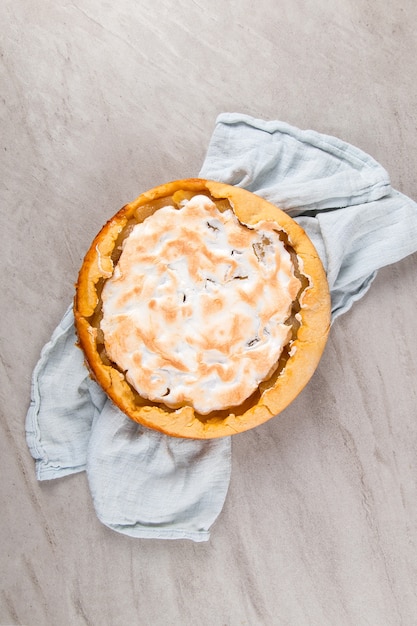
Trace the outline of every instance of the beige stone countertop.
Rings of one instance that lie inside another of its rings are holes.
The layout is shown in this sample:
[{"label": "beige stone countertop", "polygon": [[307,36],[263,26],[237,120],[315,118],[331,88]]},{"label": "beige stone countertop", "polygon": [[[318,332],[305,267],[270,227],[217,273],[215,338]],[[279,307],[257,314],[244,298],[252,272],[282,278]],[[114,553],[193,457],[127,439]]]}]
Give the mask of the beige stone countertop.
[{"label": "beige stone countertop", "polygon": [[385,167],[395,188],[417,200],[417,5],[414,0],[393,2],[361,0],[260,0],[256,1],[148,0],[4,0],[0,3],[1,41],[1,341],[0,624],[18,626],[414,626],[417,622],[417,343],[417,254],[381,270],[367,295],[334,324],[322,361],[308,386],[287,410],[262,426],[232,439],[233,475],[224,508],[212,529],[210,542],[138,540],[110,531],[95,516],[85,473],[38,484],[25,440],[24,423],[29,401],[31,373],[42,349],[72,298],[73,287],[82,258],[98,228],[120,207],[157,183],[198,174],[218,113],[234,111],[265,119],[275,119],[342,138],[369,153]]}]

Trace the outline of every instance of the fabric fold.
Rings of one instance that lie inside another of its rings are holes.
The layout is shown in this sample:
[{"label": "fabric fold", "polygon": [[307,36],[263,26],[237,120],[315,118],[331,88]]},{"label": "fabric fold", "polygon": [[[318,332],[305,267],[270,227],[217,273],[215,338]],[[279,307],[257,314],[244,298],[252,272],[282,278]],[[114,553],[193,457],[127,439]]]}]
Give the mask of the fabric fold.
[{"label": "fabric fold", "polygon": [[186,538],[196,541],[206,541],[209,537],[209,530],[223,506],[230,480],[231,460],[230,438],[202,441],[170,437],[142,426],[126,418],[108,399],[99,418],[94,421],[89,444],[87,459],[87,474],[96,512],[101,522],[112,529],[134,537],[175,539]]},{"label": "fabric fold", "polygon": [[398,261],[417,250],[417,206],[415,202],[392,188],[387,171],[367,153],[337,138],[308,130],[302,130],[280,121],[266,121],[235,113],[222,113],[218,117],[200,175],[244,188],[256,193],[286,211],[304,228],[315,246],[326,270],[332,298],[332,320],[350,309],[353,303],[366,294],[379,268]]},{"label": "fabric fold", "polygon": [[105,403],[105,394],[89,376],[81,350],[77,348],[72,305],[70,305],[48,343],[44,347],[32,376],[31,393],[31,400],[26,419],[26,440],[32,456],[35,460],[36,475],[38,480],[48,480],[85,470],[86,465],[87,448],[94,416],[100,412]]},{"label": "fabric fold", "polygon": [[200,175],[233,185],[246,188],[285,210],[293,217],[312,211],[322,211],[328,208],[341,208],[381,199],[390,192],[391,188],[388,174],[383,167],[370,156],[359,149],[337,138],[310,130],[302,130],[280,121],[264,121],[247,115],[232,113],[223,113],[218,116],[214,132],[211,138]]}]

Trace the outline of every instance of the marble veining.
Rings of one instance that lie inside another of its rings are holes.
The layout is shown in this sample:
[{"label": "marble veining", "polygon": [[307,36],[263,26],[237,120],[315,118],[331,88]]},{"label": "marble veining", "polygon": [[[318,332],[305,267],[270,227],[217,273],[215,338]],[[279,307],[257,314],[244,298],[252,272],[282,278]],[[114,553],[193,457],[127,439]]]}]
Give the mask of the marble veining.
[{"label": "marble veining", "polygon": [[281,416],[233,439],[233,472],[227,500],[208,543],[131,539],[108,530],[96,518],[84,473],[39,485],[24,437],[24,420],[29,400],[31,372],[42,348],[70,302],[80,262],[100,224],[142,191],[164,181],[198,174],[218,112],[237,111],[339,136],[373,155],[388,170],[394,187],[417,200],[416,164],[417,52],[417,6],[413,0],[305,3],[301,1],[211,2],[188,0],[149,2],[4,0],[0,6],[2,29],[1,58],[2,283],[0,356],[1,384],[0,458],[1,468],[0,625],[29,626],[127,626],[414,626],[417,621],[417,439],[416,416],[417,344],[413,319],[417,304],[417,259],[415,255],[380,271],[367,296],[334,324],[321,364],[307,388]]}]

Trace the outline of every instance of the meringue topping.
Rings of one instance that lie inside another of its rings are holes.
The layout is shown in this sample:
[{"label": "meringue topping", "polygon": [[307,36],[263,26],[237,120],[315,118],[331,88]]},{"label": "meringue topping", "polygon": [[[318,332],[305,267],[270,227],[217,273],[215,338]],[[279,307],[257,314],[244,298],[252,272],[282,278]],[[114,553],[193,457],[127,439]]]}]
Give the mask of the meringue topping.
[{"label": "meringue topping", "polygon": [[111,277],[106,280],[101,294],[103,315],[100,325],[107,355],[125,375],[126,379],[141,396],[172,408],[189,405],[202,415],[239,405],[255,391],[274,371],[284,348],[291,339],[292,329],[289,319],[302,284],[295,274],[293,261],[276,223],[262,221],[253,226],[241,224],[231,209],[220,211],[212,200],[203,194],[182,200],[180,207],[164,206],[132,228],[122,245],[122,252]]}]

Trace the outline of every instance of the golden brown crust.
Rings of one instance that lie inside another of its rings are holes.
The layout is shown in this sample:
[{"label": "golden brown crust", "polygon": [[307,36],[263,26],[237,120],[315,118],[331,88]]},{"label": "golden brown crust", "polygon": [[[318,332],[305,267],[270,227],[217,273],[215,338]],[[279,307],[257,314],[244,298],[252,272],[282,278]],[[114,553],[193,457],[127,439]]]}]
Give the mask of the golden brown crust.
[{"label": "golden brown crust", "polygon": [[[330,326],[330,297],[325,273],[315,248],[302,228],[284,212],[258,196],[245,190],[220,183],[195,178],[173,181],[149,190],[121,209],[99,232],[86,255],[79,274],[74,303],[75,322],[79,343],[84,352],[86,363],[93,376],[117,406],[132,419],[146,426],[173,436],[198,439],[221,437],[245,431],[266,421],[286,408],[305,386],[315,371],[325,346]],[[195,193],[209,193],[220,205],[223,198],[228,200],[240,221],[250,225],[262,220],[274,220],[287,235],[290,244],[300,261],[301,272],[308,280],[300,299],[300,309],[297,315],[300,324],[286,359],[271,379],[261,384],[259,390],[240,407],[203,416],[197,415],[189,405],[175,410],[143,400],[134,392],[121,373],[103,356],[98,335],[97,313],[101,284],[111,275],[113,268],[112,254],[119,236],[130,221],[140,222],[166,203],[174,193],[182,190]]]}]

